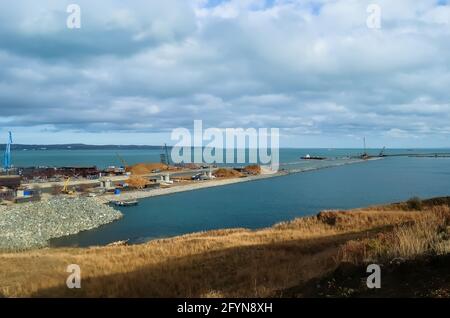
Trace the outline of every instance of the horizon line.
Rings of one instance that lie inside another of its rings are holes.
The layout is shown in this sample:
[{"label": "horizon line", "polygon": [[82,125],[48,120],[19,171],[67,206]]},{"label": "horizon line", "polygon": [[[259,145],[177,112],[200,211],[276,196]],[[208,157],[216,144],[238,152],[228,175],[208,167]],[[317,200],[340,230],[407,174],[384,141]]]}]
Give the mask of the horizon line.
[{"label": "horizon line", "polygon": [[[102,147],[109,147],[107,146],[116,147],[165,147],[165,145],[137,144],[97,144],[75,143],[50,143],[48,144],[12,144],[12,147],[23,146],[38,146],[42,147],[49,146],[79,146]],[[338,147],[324,147],[326,146],[318,147],[292,146],[283,146],[278,149],[364,149],[364,147],[346,147],[342,146]],[[450,149],[450,146],[428,147],[405,147],[385,147],[387,149]],[[225,147],[217,149],[259,149],[257,148],[230,148]],[[378,149],[383,148],[383,146],[379,147],[366,147],[366,149]],[[1,148],[7,145],[4,143],[0,143]],[[174,147],[174,145],[167,145],[167,147]],[[191,146],[192,149],[197,147]],[[212,148],[218,148],[216,147],[209,147]],[[182,146],[179,147],[182,148]]]}]

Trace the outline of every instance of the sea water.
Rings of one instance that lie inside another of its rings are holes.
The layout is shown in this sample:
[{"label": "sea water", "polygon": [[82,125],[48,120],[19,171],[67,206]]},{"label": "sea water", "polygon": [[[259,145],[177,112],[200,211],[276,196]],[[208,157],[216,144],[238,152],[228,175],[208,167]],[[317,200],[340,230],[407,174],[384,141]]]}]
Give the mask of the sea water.
[{"label": "sea water", "polygon": [[[128,240],[132,243],[144,242],[150,239],[166,237],[207,230],[240,227],[253,229],[271,226],[275,223],[313,214],[326,209],[346,209],[407,200],[415,195],[424,198],[450,195],[450,159],[437,158],[390,157],[379,160],[351,163],[355,160],[337,159],[322,161],[303,161],[298,158],[306,154],[340,157],[361,152],[357,150],[321,150],[287,149],[280,152],[284,169],[307,170],[313,167],[320,169],[285,176],[161,196],[141,200],[139,206],[121,208],[125,218],[93,230],[54,240],[50,243],[54,246],[80,246],[101,245],[121,240]],[[405,149],[391,152],[405,152]],[[135,154],[137,159],[142,154]]]}]

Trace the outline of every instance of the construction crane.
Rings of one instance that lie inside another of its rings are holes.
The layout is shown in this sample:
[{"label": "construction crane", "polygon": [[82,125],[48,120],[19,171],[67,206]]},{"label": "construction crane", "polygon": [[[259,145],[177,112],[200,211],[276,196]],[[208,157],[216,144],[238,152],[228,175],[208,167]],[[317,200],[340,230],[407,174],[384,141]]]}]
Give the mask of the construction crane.
[{"label": "construction crane", "polygon": [[11,144],[13,143],[11,130],[10,132],[9,130],[8,138],[5,150],[4,157],[4,169],[7,173],[11,168]]},{"label": "construction crane", "polygon": [[364,146],[364,154],[367,155],[366,140],[365,136],[363,140]]},{"label": "construction crane", "polygon": [[366,139],[364,136],[363,140],[364,146],[364,150],[363,154],[360,157],[361,159],[366,160],[370,158],[370,157],[367,152],[366,143]]},{"label": "construction crane", "polygon": [[128,167],[128,165],[126,161],[118,154],[120,153],[116,153],[117,156],[120,162],[122,163],[123,167],[124,168]]},{"label": "construction crane", "polygon": [[164,153],[161,153],[160,156],[160,162],[167,165],[168,167],[170,164],[170,158],[169,156],[167,144],[164,144],[163,151],[164,149]]},{"label": "construction crane", "polygon": [[167,165],[170,165],[170,159],[168,149],[167,144],[165,144],[165,152],[167,160]]}]

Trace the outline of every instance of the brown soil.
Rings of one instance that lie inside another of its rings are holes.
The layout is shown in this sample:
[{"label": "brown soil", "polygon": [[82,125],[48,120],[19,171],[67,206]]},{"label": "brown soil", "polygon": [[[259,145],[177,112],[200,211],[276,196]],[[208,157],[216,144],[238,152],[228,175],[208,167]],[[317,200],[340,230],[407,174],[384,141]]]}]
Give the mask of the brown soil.
[{"label": "brown soil", "polygon": [[132,188],[138,189],[142,189],[146,187],[150,182],[149,180],[143,177],[139,176],[132,175],[127,181],[128,185]]},{"label": "brown soil", "polygon": [[131,172],[131,174],[136,175],[143,175],[150,174],[155,170],[159,170],[164,171],[169,170],[169,166],[166,165],[161,163],[140,163],[127,167],[126,170],[127,172]]},{"label": "brown soil", "polygon": [[244,168],[244,172],[245,172],[252,175],[260,175],[261,173],[261,167],[258,165],[250,165]]},{"label": "brown soil", "polygon": [[214,175],[218,178],[230,178],[243,177],[244,175],[240,172],[236,170],[232,169],[220,168],[214,172]]}]

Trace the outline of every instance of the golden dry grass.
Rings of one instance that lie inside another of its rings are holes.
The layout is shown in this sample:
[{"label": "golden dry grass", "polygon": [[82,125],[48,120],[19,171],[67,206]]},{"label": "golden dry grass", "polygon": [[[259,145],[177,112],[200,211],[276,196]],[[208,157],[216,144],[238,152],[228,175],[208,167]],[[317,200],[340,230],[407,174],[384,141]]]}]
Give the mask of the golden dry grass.
[{"label": "golden dry grass", "polygon": [[390,231],[380,234],[373,238],[347,242],[342,248],[340,252],[339,261],[345,261],[355,263],[378,262],[383,263],[397,258],[406,260],[429,255],[442,255],[450,252],[450,209],[448,205],[441,205],[428,208],[416,214],[412,220],[398,224]]},{"label": "golden dry grass", "polygon": [[[319,277],[335,269],[337,265],[336,260],[350,259],[359,260],[376,255],[367,252],[371,244],[379,244],[388,236],[393,236],[391,256],[420,253],[430,248],[419,247],[412,239],[421,227],[424,239],[438,249],[445,240],[437,240],[428,232],[429,222],[439,225],[439,218],[448,218],[448,208],[430,208],[425,211],[408,211],[402,206],[387,206],[349,211],[332,211],[322,212],[318,216],[301,218],[256,231],[241,229],[222,230],[198,233],[131,246],[118,246],[84,249],[45,249],[28,252],[0,254],[0,294],[9,297],[43,296],[49,297],[261,297],[280,295],[280,291],[304,283],[313,278]],[[69,264],[79,264],[82,271],[82,289],[70,290],[64,285],[68,274],[64,271]],[[407,232],[408,225],[412,233]]]}]

